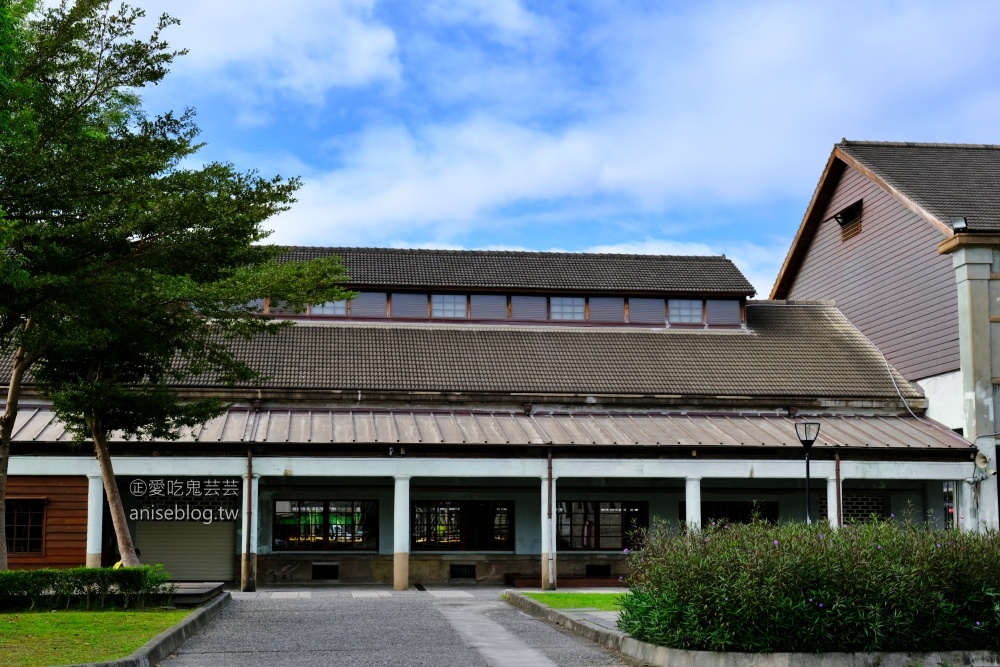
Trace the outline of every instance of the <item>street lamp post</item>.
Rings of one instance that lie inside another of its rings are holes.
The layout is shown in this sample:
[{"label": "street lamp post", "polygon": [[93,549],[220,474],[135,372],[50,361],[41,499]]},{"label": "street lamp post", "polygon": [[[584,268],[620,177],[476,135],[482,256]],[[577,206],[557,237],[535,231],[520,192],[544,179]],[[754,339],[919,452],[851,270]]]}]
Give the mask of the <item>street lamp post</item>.
[{"label": "street lamp post", "polygon": [[820,424],[817,422],[797,422],[795,425],[797,435],[805,450],[806,470],[806,524],[811,526],[810,505],[811,507],[810,494],[810,474],[809,461],[810,449],[817,437],[820,429]]}]

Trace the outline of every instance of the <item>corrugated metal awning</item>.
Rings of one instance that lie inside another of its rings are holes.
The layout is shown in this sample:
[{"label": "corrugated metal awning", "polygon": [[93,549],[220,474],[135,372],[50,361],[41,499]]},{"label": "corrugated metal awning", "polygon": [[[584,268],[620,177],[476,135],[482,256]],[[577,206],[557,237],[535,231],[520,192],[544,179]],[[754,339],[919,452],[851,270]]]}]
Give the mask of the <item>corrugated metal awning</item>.
[{"label": "corrugated metal awning", "polygon": [[[756,447],[801,447],[793,424],[806,418],[736,414],[598,413],[546,413],[527,415],[521,412],[479,411],[320,409],[264,409],[258,413],[246,408],[235,408],[195,429],[186,430],[178,442],[259,443],[317,443],[529,445]],[[904,448],[911,449],[972,449],[970,443],[936,422],[908,417],[880,416],[825,416],[807,418],[822,423],[816,447]],[[14,442],[63,442],[73,439],[48,407],[23,407],[14,425]]]}]

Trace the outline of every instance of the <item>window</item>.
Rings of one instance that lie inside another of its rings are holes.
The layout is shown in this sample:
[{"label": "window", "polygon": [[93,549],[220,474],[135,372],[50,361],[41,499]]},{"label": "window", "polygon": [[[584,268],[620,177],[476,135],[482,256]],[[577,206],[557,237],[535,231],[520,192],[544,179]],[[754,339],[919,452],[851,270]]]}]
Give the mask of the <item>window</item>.
[{"label": "window", "polygon": [[415,501],[412,505],[412,530],[411,549],[416,550],[434,551],[441,550],[470,551],[514,551],[513,501],[490,501],[444,500],[439,501]]},{"label": "window", "polygon": [[668,303],[669,320],[671,324],[699,323],[703,323],[703,302],[700,300],[689,300],[671,299]]},{"label": "window", "polygon": [[833,216],[841,228],[841,240],[845,241],[859,234],[862,229],[863,200],[859,200],[852,204]]},{"label": "window", "polygon": [[943,501],[944,523],[945,529],[952,529],[955,527],[954,500],[954,482],[943,482]]},{"label": "window", "polygon": [[5,501],[6,518],[5,523],[5,535],[7,551],[12,554],[41,554],[43,550],[43,539],[45,499],[18,499]]},{"label": "window", "polygon": [[665,303],[663,299],[638,298],[629,298],[629,312],[628,319],[630,323],[656,324],[663,325],[665,320]]},{"label": "window", "polygon": [[[614,322],[619,323],[624,322],[625,304],[625,299],[622,297],[591,297],[589,301],[589,320],[593,322]],[[662,306],[660,310],[662,322]]]},{"label": "window", "polygon": [[546,320],[546,297],[542,296],[529,296],[513,295],[511,298],[511,320],[519,321]]},{"label": "window", "polygon": [[254,312],[263,313],[265,309],[266,305],[266,300],[262,298],[260,299],[256,299],[247,303],[246,308]]},{"label": "window", "polygon": [[284,315],[286,316],[300,314],[301,312],[297,312],[284,301],[270,300],[269,303],[268,313],[271,315]]},{"label": "window", "polygon": [[613,550],[618,551],[632,546],[631,533],[648,526],[648,503],[644,501],[564,501],[557,503],[557,518],[558,548],[565,550]]},{"label": "window", "polygon": [[[713,521],[727,523],[734,523],[749,524],[756,517],[768,523],[776,523],[779,519],[779,507],[777,502],[771,501],[748,500],[744,501],[738,500],[734,501],[701,501],[701,523],[706,526]],[[686,521],[686,502],[682,501],[679,505],[679,522],[683,525]]]},{"label": "window", "polygon": [[435,294],[431,296],[432,302],[432,317],[437,318],[466,318],[466,304],[467,300],[465,295],[441,295]]},{"label": "window", "polygon": [[710,325],[739,325],[741,322],[741,313],[740,302],[737,300],[707,300],[706,305],[707,323]]},{"label": "window", "polygon": [[347,300],[340,300],[338,301],[330,302],[319,304],[313,304],[311,307],[311,315],[337,316],[347,316]]},{"label": "window", "polygon": [[351,314],[352,318],[385,318],[387,311],[387,294],[384,292],[361,292],[351,301]]},{"label": "window", "polygon": [[880,494],[851,493],[843,495],[842,502],[842,512],[844,524],[866,523],[876,519],[889,519],[889,500],[887,496]]},{"label": "window", "polygon": [[421,294],[403,293],[393,293],[391,301],[391,316],[394,318],[407,319],[426,319],[428,316],[428,295],[425,293]]},{"label": "window", "polygon": [[272,530],[272,544],[275,551],[345,550],[378,551],[378,502],[373,500],[280,500],[275,502]]},{"label": "window", "polygon": [[550,316],[552,320],[585,320],[585,299],[582,297],[551,297],[550,302],[551,315]]},{"label": "window", "polygon": [[490,319],[507,320],[507,297],[504,295],[482,295],[472,294],[470,300],[472,318],[477,320]]}]

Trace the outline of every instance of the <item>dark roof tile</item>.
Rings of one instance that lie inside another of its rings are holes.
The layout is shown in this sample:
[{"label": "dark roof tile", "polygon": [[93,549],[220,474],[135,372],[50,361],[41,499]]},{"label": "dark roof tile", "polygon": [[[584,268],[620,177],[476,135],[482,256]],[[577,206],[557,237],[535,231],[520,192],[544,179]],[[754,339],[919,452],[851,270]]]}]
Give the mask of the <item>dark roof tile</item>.
[{"label": "dark roof tile", "polygon": [[887,142],[851,141],[844,140],[836,147],[866,167],[947,225],[955,217],[963,216],[967,218],[969,230],[975,232],[1000,232],[1000,146],[994,145],[907,143]]},{"label": "dark roof tile", "polygon": [[[421,391],[508,393],[513,392],[708,396],[894,398],[896,393],[881,354],[831,305],[757,302],[747,306],[749,331],[715,332],[617,328],[587,329],[546,327],[397,325],[296,325],[278,334],[235,343],[238,355],[264,374],[267,379],[244,386],[316,390]],[[907,398],[920,396],[898,373],[893,378]],[[211,385],[206,380],[194,386]]]},{"label": "dark roof tile", "polygon": [[342,258],[350,276],[352,286],[502,290],[535,290],[671,294],[706,294],[753,295],[756,291],[731,260],[721,256],[680,256],[504,251],[356,248],[291,247],[284,258],[294,260],[306,260],[334,255]]}]

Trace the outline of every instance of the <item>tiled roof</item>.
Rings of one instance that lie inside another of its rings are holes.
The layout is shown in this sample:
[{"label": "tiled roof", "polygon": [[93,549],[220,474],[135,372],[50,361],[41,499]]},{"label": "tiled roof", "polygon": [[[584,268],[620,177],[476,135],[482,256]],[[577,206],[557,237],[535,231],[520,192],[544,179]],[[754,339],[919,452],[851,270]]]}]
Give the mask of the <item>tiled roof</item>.
[{"label": "tiled roof", "polygon": [[[702,396],[895,398],[896,393],[882,357],[834,306],[825,303],[795,304],[756,302],[747,306],[749,331],[684,331],[663,329],[449,326],[374,324],[296,325],[274,335],[235,343],[238,356],[266,375],[266,379],[244,385],[287,389],[517,393],[624,394]],[[905,397],[919,396],[896,372],[894,378]]]},{"label": "tiled roof", "polygon": [[612,291],[618,293],[680,293],[753,295],[756,291],[731,260],[721,256],[679,256],[503,251],[468,251],[413,249],[291,247],[285,259],[306,260],[334,255],[343,259],[353,286],[505,290],[570,290],[592,292]]},{"label": "tiled roof", "polygon": [[990,232],[1000,231],[1000,145],[986,145],[870,142],[845,140],[836,146],[946,224],[950,224],[952,218],[962,216],[967,218],[969,231]]}]

